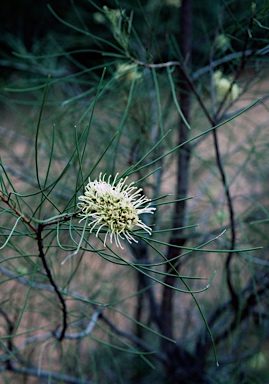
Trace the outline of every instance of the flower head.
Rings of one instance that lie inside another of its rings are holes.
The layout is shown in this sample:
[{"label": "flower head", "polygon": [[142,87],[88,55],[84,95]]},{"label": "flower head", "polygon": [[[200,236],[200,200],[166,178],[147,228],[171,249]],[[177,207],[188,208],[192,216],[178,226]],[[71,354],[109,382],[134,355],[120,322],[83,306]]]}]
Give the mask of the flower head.
[{"label": "flower head", "polygon": [[127,64],[123,63],[125,64],[119,64],[115,73],[115,78],[118,80],[123,80],[128,83],[132,82],[133,80],[136,81],[141,79],[142,77],[142,73],[138,71],[137,66],[136,64]]},{"label": "flower head", "polygon": [[93,14],[93,18],[96,23],[100,24],[104,24],[106,21],[106,19],[104,15],[100,12],[94,12]]},{"label": "flower head", "polygon": [[229,101],[233,101],[237,99],[240,93],[240,89],[238,85],[237,84],[232,82],[232,81],[229,77],[225,77],[221,71],[217,70],[213,75],[214,86],[215,86],[217,98],[218,99],[222,100],[223,97],[225,97],[226,93],[229,92],[228,99]]},{"label": "flower head", "polygon": [[100,173],[99,178],[93,181],[89,179],[89,183],[86,185],[84,195],[78,197],[79,200],[78,207],[81,211],[79,215],[83,217],[80,221],[87,219],[92,219],[89,223],[91,233],[95,228],[97,237],[101,229],[106,229],[106,234],[104,240],[104,245],[106,244],[107,236],[109,235],[111,244],[115,240],[116,245],[122,248],[120,240],[126,238],[130,244],[133,241],[137,242],[132,235],[131,232],[135,226],[140,227],[150,234],[152,229],[140,220],[139,215],[143,213],[154,213],[155,208],[150,206],[150,199],[140,193],[143,190],[135,187],[133,183],[125,185],[127,177],[121,179],[117,182],[118,173],[111,184],[111,174],[105,182],[106,174]]},{"label": "flower head", "polygon": [[110,9],[106,6],[103,6],[103,11],[104,9],[105,14],[111,23],[115,30],[118,29],[119,22],[120,22],[125,11],[123,9],[122,11],[119,9]]},{"label": "flower head", "polygon": [[222,51],[220,52],[225,52],[226,50],[230,48],[230,40],[228,36],[224,34],[221,34],[217,36],[215,44],[217,50]]}]

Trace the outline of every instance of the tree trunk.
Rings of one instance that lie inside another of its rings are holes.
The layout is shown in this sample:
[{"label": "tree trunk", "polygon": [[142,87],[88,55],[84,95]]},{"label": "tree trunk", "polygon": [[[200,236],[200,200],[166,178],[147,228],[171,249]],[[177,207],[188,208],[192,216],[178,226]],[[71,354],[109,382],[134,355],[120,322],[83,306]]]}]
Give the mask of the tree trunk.
[{"label": "tree trunk", "polygon": [[[206,383],[210,382],[204,377],[201,361],[193,356],[183,347],[179,344],[172,343],[167,340],[163,339],[161,347],[162,351],[168,357],[165,366],[169,380],[174,383]],[[191,63],[191,53],[192,49],[191,45],[192,23],[192,0],[183,0],[180,10],[180,33],[179,46],[184,62],[183,67],[190,67]],[[164,285],[162,295],[162,300],[160,312],[161,324],[161,330],[164,335],[170,338],[174,339],[174,308],[175,302],[174,298],[175,290]],[[177,159],[177,174],[176,199],[186,198],[188,191],[189,170],[190,154],[190,148],[187,143],[179,149]],[[190,113],[190,90],[185,78],[180,71],[179,76],[180,91],[178,96],[181,109],[187,121],[189,121]],[[185,225],[186,202],[183,200],[175,203],[173,218],[173,227],[181,227]],[[189,130],[182,119],[180,119],[178,133],[178,145],[184,143],[188,138]],[[179,237],[176,231],[171,234],[170,242],[172,245],[183,246],[187,240],[182,235]],[[167,259],[172,260],[181,253],[180,249],[171,246],[168,250]],[[175,285],[176,277],[168,275],[165,278],[164,283],[172,287]],[[180,266],[178,261],[171,261],[174,267],[179,270]],[[171,264],[166,264],[166,272],[171,274]]]}]

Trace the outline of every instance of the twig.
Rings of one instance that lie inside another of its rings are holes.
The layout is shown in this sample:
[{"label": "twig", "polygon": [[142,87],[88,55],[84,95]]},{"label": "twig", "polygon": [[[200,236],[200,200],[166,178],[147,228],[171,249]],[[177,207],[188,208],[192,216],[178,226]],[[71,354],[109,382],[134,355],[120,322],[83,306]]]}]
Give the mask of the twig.
[{"label": "twig", "polygon": [[37,234],[36,238],[37,240],[39,253],[39,257],[40,257],[48,278],[58,297],[61,304],[63,317],[62,322],[62,329],[59,336],[56,335],[59,341],[63,341],[67,327],[67,309],[66,304],[64,298],[57,285],[52,275],[49,267],[47,263],[43,248],[43,244],[42,233],[44,228],[44,224],[39,224],[37,228]]},{"label": "twig", "polygon": [[[53,287],[51,285],[47,284],[37,283],[27,279],[26,278],[17,276],[16,274],[1,266],[0,267],[0,272],[22,284],[27,286],[31,286],[33,288],[41,290],[45,290],[50,292],[54,292],[55,291]],[[88,298],[73,292],[59,288],[59,291],[64,295],[68,295],[74,298],[87,302],[89,301]]]},{"label": "twig", "polygon": [[[216,130],[212,131],[213,138],[216,157],[216,161],[221,177],[222,182],[226,197],[228,210],[229,211],[230,227],[231,232],[230,247],[231,250],[235,249],[236,238],[235,221],[235,217],[233,203],[230,191],[228,184],[226,174],[222,162],[219,145],[218,138]],[[227,278],[227,283],[234,305],[235,310],[238,306],[238,298],[232,284],[231,278],[231,274],[229,268],[230,263],[232,259],[233,253],[229,253],[226,260]]]},{"label": "twig", "polygon": [[[221,163],[221,159],[219,153],[219,149],[217,154],[218,145],[214,148],[216,148],[217,163],[220,171],[226,196],[229,213],[230,220],[231,234],[231,239],[230,250],[235,249],[236,239],[236,235],[234,213],[234,209],[229,188],[227,182],[223,167]],[[237,313],[239,309],[239,299],[235,289],[233,285],[232,280],[230,266],[233,257],[233,253],[228,253],[225,266],[227,273],[227,284],[232,300],[235,312],[235,321],[237,317]],[[246,63],[246,54],[245,54],[249,40],[249,34],[247,29],[245,36],[244,46],[242,51],[241,62],[233,81],[222,102],[223,104],[227,98],[233,83],[239,78],[240,74],[244,67]],[[213,130],[214,143],[217,144],[217,134],[216,130]],[[254,13],[250,18],[249,25],[249,29],[251,29],[253,23]],[[218,114],[221,109],[222,105],[220,105],[217,114]]]},{"label": "twig", "polygon": [[62,321],[63,321],[61,333],[57,338],[60,342],[64,338],[67,327],[67,311],[66,304],[64,298],[55,281],[52,275],[45,256],[43,245],[42,233],[45,227],[54,224],[61,222],[69,221],[71,217],[75,217],[78,213],[76,212],[72,214],[66,215],[57,219],[46,222],[40,223],[38,224],[37,228],[11,203],[10,199],[6,197],[0,192],[0,199],[10,207],[17,216],[22,218],[22,219],[36,235],[37,244],[38,246],[39,256],[41,259],[48,278],[52,286],[58,297],[61,304],[62,311],[63,317]]},{"label": "twig", "polygon": [[[235,317],[231,323],[227,324],[227,322],[220,333],[215,336],[215,343],[218,344],[224,340],[240,327],[243,321],[247,319],[251,315],[256,313],[252,309],[258,304],[260,304],[262,298],[266,296],[268,291],[269,285],[269,277],[265,274],[256,278],[255,283],[251,280],[239,294],[242,300],[245,304],[240,310],[239,314]],[[208,323],[211,328],[219,321],[221,317],[225,318],[227,312],[231,311],[233,305],[232,298],[229,298],[212,313]],[[210,341],[208,335],[204,335],[202,331],[200,335],[197,339],[196,348],[196,355],[204,355],[206,350]],[[256,286],[259,281],[263,286],[259,288]],[[256,316],[260,316],[259,311]]]},{"label": "twig", "polygon": [[14,367],[14,366],[8,371],[11,371],[15,373],[22,374],[29,376],[34,376],[38,378],[45,379],[49,379],[49,383],[52,380],[57,380],[57,382],[65,383],[70,384],[93,384],[92,382],[87,380],[87,381],[77,378],[50,371],[41,370],[36,368],[22,368]]},{"label": "twig", "polygon": [[[9,352],[13,353],[14,348],[12,336],[14,328],[14,324],[11,320],[8,315],[4,310],[0,308],[0,313],[4,318],[7,324],[7,333],[9,337],[7,340],[7,347]],[[10,357],[10,355],[6,361],[6,368],[7,370],[12,369],[12,361]]]},{"label": "twig", "polygon": [[184,64],[183,64],[179,61],[170,61],[165,63],[155,64],[147,63],[137,60],[134,58],[130,56],[127,57],[136,64],[142,66],[150,68],[164,68],[174,66],[180,67],[179,68],[190,89],[193,93],[195,96],[205,115],[213,127],[213,121],[201,97],[197,91],[196,87],[195,87],[192,79],[188,73],[186,69]]},{"label": "twig", "polygon": [[0,194],[0,200],[1,200],[10,207],[17,216],[22,218],[23,222],[36,234],[37,234],[37,229],[23,214],[23,213],[18,210],[11,202],[10,198],[5,196],[1,191]]},{"label": "twig", "polygon": [[[220,66],[220,65],[235,59],[242,57],[243,51],[231,53],[221,58],[211,62],[211,63],[193,73],[191,77],[192,81],[195,81],[203,75],[209,72],[213,69]],[[131,56],[128,56],[128,59],[140,66],[151,68],[162,69],[168,67],[176,66],[178,67],[182,67],[182,63],[179,61],[173,60],[175,61],[170,61],[163,63],[147,63],[138,60]],[[269,53],[269,44],[261,49],[257,50],[245,50],[244,55],[245,57],[254,56],[263,56]]]},{"label": "twig", "polygon": [[65,339],[81,339],[89,335],[93,330],[97,322],[97,321],[101,314],[101,310],[99,309],[97,309],[93,314],[91,319],[88,325],[85,329],[86,330],[77,333],[73,333],[65,334]]},{"label": "twig", "polygon": [[129,340],[136,345],[141,348],[144,352],[154,353],[154,355],[159,361],[166,362],[167,360],[167,356],[163,353],[157,351],[151,347],[151,346],[141,339],[133,334],[127,332],[120,329],[114,324],[102,313],[100,315],[100,319],[104,321],[110,328],[112,331],[125,338]]},{"label": "twig", "polygon": [[[231,53],[221,58],[211,62],[211,63],[193,73],[192,78],[194,81],[201,77],[203,75],[209,72],[213,69],[220,66],[221,65],[232,60],[242,57],[242,51],[239,52]],[[257,56],[263,56],[269,53],[269,45],[268,45],[263,48],[256,51],[252,50],[246,50],[244,54],[245,56],[246,57],[254,55]]]}]

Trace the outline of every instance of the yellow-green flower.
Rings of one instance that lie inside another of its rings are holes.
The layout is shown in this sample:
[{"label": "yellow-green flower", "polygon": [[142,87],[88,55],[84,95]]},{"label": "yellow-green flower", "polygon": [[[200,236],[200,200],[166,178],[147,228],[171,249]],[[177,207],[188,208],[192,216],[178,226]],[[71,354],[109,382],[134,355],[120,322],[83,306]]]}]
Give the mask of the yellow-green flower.
[{"label": "yellow-green flower", "polygon": [[229,48],[230,48],[230,39],[224,34],[220,34],[216,39],[215,46],[216,44],[216,49],[221,51],[224,52]]},{"label": "yellow-green flower", "polygon": [[229,92],[228,99],[229,101],[233,101],[237,99],[240,93],[240,89],[238,85],[234,83],[232,83],[232,81],[229,77],[225,77],[221,71],[217,70],[213,75],[214,87],[215,85],[216,95],[218,100],[222,100],[228,91]]},{"label": "yellow-green flower", "polygon": [[122,11],[119,9],[110,9],[106,6],[103,6],[103,10],[105,11],[105,14],[111,23],[114,28],[117,29],[119,23],[122,18],[122,14],[123,15],[125,11],[124,10]]},{"label": "yellow-green flower", "polygon": [[93,13],[93,18],[96,23],[100,24],[104,24],[106,21],[106,19],[104,15],[100,12],[97,12]]},{"label": "yellow-green flower", "polygon": [[136,81],[141,79],[142,77],[142,72],[138,71],[138,68],[136,64],[124,64],[126,63],[117,65],[117,69],[115,73],[115,78],[118,80],[123,80],[127,82],[128,83],[132,82],[133,80]]},{"label": "yellow-green flower", "polygon": [[133,236],[131,232],[135,226],[140,227],[151,235],[151,228],[141,221],[139,215],[145,213],[149,213],[153,214],[156,208],[150,206],[150,199],[141,194],[142,188],[138,189],[133,183],[125,185],[127,177],[121,179],[117,182],[118,173],[111,183],[111,174],[105,182],[106,174],[100,173],[99,178],[93,181],[89,179],[89,183],[86,185],[84,195],[78,197],[79,201],[78,208],[82,211],[78,214],[83,218],[79,221],[90,219],[89,225],[91,233],[95,229],[97,237],[101,230],[105,230],[104,246],[106,243],[108,235],[111,243],[115,240],[116,245],[122,248],[120,240],[126,239],[129,243],[138,241]]}]

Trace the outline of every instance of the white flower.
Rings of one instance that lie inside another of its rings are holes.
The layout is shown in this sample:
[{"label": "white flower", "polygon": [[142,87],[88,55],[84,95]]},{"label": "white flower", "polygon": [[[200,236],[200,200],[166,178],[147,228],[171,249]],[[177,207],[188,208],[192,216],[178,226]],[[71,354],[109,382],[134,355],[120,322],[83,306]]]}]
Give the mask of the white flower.
[{"label": "white flower", "polygon": [[91,219],[89,224],[91,233],[96,228],[96,237],[103,228],[106,232],[104,240],[104,245],[106,245],[107,236],[109,235],[111,244],[115,240],[116,245],[122,248],[120,240],[126,238],[130,244],[132,241],[137,242],[131,234],[132,229],[136,226],[142,228],[151,235],[151,228],[140,220],[139,215],[143,213],[149,213],[153,214],[156,208],[150,206],[150,199],[140,193],[143,189],[135,187],[133,182],[129,185],[125,185],[127,177],[120,179],[116,184],[118,173],[111,184],[111,174],[105,182],[106,174],[100,173],[99,178],[93,181],[89,179],[89,183],[86,185],[84,195],[77,197],[81,202],[78,203],[78,208],[82,211],[79,215],[84,217],[80,221],[87,219]]}]

